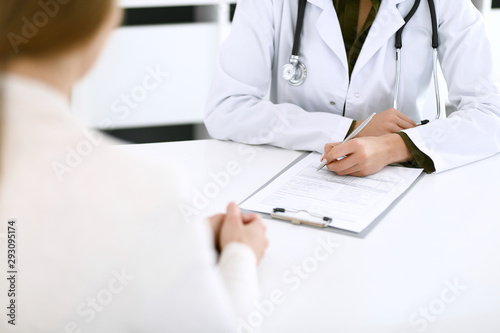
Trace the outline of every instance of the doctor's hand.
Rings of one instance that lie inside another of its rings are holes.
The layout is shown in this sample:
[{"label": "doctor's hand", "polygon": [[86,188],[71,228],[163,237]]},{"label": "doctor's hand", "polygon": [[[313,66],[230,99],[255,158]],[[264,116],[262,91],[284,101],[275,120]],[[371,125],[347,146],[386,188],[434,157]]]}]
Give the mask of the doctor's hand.
[{"label": "doctor's hand", "polygon": [[401,137],[397,134],[389,134],[377,137],[366,137],[353,139],[343,144],[339,143],[326,144],[324,158],[328,160],[327,168],[339,175],[366,176],[373,174],[379,171],[387,165],[393,163],[398,163],[410,161],[412,156],[409,150]]},{"label": "doctor's hand", "polygon": [[266,234],[266,227],[260,216],[256,214],[241,214],[238,204],[230,203],[227,208],[227,214],[220,214],[213,217],[210,220],[211,225],[219,229],[215,234],[218,246],[222,251],[230,242],[239,242],[248,245],[254,252],[259,263],[261,260],[269,243]]},{"label": "doctor's hand", "polygon": [[[412,128],[418,126],[415,122],[405,115],[399,111],[393,108],[391,108],[377,114],[374,117],[368,124],[356,137],[368,137],[373,136],[378,137],[387,134],[396,133],[402,130]],[[355,128],[360,125],[363,121],[356,121]]]}]

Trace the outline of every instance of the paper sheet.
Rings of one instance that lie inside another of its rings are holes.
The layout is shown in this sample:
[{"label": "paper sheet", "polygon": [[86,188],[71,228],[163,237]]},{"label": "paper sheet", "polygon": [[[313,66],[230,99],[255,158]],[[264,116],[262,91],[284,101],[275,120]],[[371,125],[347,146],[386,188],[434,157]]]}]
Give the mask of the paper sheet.
[{"label": "paper sheet", "polygon": [[265,213],[269,213],[275,208],[282,208],[295,211],[304,210],[311,214],[324,216],[333,218],[330,226],[358,233],[363,231],[371,223],[384,211],[403,193],[408,189],[421,173],[423,169],[415,169],[400,167],[388,166],[376,174],[366,177],[341,176],[329,171],[325,168],[319,171],[315,171],[320,163],[321,154],[311,153],[278,177],[265,187],[242,203],[241,207],[247,210]]}]

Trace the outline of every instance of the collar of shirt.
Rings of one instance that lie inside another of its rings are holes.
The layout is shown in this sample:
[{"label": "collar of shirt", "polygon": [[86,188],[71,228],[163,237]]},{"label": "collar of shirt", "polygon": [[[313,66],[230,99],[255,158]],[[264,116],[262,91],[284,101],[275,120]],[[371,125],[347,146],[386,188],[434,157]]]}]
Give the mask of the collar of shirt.
[{"label": "collar of shirt", "polygon": [[371,26],[374,21],[380,7],[381,0],[371,0],[372,7],[364,25],[359,34],[357,32],[360,2],[356,0],[333,0],[333,3],[336,10],[343,37],[349,68],[349,75],[351,75],[358,57],[360,53],[365,40],[368,35]]}]

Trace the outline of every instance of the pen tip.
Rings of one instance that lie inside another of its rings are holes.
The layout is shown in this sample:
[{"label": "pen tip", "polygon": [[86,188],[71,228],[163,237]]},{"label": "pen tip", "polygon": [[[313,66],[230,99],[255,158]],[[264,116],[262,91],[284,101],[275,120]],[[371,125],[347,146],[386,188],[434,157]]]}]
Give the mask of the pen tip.
[{"label": "pen tip", "polygon": [[322,163],[318,166],[316,171],[320,171],[327,163],[327,160],[326,159],[322,159],[321,162]]}]

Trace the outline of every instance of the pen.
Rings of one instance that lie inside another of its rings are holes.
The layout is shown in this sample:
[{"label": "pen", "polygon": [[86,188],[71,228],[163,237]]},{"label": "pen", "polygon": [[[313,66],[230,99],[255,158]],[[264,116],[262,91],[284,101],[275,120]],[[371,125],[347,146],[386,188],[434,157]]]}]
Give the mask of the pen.
[{"label": "pen", "polygon": [[[342,144],[350,140],[360,133],[368,124],[373,118],[376,114],[377,113],[373,113],[373,114],[362,122],[348,137],[343,140]],[[317,171],[321,170],[328,162],[325,157],[317,169]]]}]

